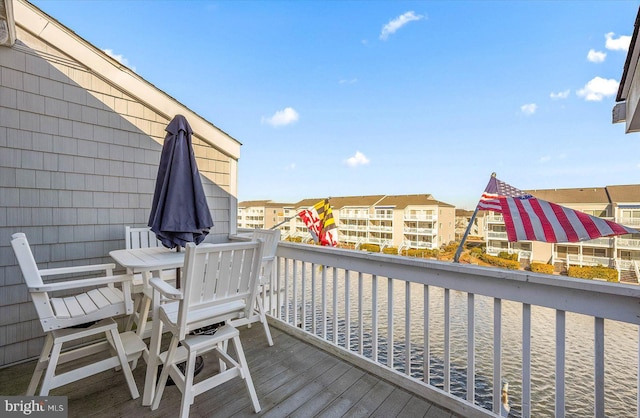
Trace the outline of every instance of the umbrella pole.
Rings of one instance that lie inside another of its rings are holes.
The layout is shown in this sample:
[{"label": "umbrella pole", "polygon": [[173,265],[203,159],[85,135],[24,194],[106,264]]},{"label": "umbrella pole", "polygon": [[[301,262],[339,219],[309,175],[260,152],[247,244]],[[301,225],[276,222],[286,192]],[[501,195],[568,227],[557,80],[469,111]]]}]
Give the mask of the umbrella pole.
[{"label": "umbrella pole", "polygon": [[[179,289],[180,289],[181,285],[180,281],[181,269],[179,266],[177,269],[176,267],[176,288]],[[181,252],[181,248],[179,244],[177,247],[176,245],[176,252]]]}]

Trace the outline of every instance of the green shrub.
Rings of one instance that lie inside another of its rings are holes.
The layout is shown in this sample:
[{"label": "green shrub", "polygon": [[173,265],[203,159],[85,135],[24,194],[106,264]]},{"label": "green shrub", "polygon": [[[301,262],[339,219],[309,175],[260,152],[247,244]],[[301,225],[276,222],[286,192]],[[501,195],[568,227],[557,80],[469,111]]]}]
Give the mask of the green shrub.
[{"label": "green shrub", "polygon": [[397,247],[385,247],[382,252],[385,254],[389,254],[396,255],[398,254],[398,250]]},{"label": "green shrub", "polygon": [[483,254],[483,249],[480,247],[474,247],[472,248],[471,248],[470,252],[473,256],[478,257],[482,254]]},{"label": "green shrub", "polygon": [[406,250],[403,250],[401,255],[419,258],[437,258],[438,254],[439,254],[439,250],[435,249],[415,249],[411,248]]},{"label": "green shrub", "polygon": [[618,273],[616,269],[600,266],[588,266],[582,267],[574,266],[570,266],[567,273],[568,277],[573,277],[587,279],[592,279],[597,278],[604,279],[609,282],[618,282]]},{"label": "green shrub", "polygon": [[518,261],[518,254],[516,253],[509,253],[505,251],[501,251],[503,252],[499,252],[498,257],[507,260]]},{"label": "green shrub", "polygon": [[530,266],[531,271],[536,273],[553,274],[554,270],[554,266],[549,264],[542,263],[532,262]]},{"label": "green shrub", "polygon": [[507,268],[508,269],[517,270],[520,268],[520,264],[516,261],[510,260],[505,259],[500,257],[492,256],[488,254],[481,254],[478,258],[485,262],[497,267]]},{"label": "green shrub", "polygon": [[376,244],[371,244],[365,243],[360,246],[360,250],[364,251],[373,252],[380,252],[380,246]]}]

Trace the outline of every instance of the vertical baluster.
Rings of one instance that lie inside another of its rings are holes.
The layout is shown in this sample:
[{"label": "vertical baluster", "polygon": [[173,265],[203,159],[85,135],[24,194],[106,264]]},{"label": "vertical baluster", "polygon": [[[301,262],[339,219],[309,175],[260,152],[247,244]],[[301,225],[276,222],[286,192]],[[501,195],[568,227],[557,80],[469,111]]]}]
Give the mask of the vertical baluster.
[{"label": "vertical baluster", "polygon": [[350,313],[351,315],[350,306],[350,271],[346,269],[344,273],[345,281],[345,302],[344,300],[345,306],[345,348],[350,351]]},{"label": "vertical baluster", "polygon": [[501,389],[502,391],[501,382],[502,377],[501,374],[501,341],[502,337],[501,326],[501,318],[502,306],[500,298],[494,298],[494,302],[493,349],[493,412],[499,414],[501,410]]},{"label": "vertical baluster", "polygon": [[450,392],[450,291],[447,287],[444,290],[444,367],[443,371],[444,375],[443,377],[444,381],[444,391],[448,393]]},{"label": "vertical baluster", "polygon": [[387,297],[388,301],[388,307],[387,330],[387,366],[393,369],[394,346],[393,329],[393,279],[389,278],[387,279],[388,287],[388,293]]},{"label": "vertical baluster", "polygon": [[638,418],[640,418],[640,326],[638,329],[638,364],[637,362],[638,368],[636,369],[637,377],[637,405],[636,407],[637,409],[636,413]]},{"label": "vertical baluster", "polygon": [[290,260],[286,259],[284,261],[285,265],[284,286],[284,297],[285,317],[285,321],[290,324],[289,313],[289,303],[290,299],[289,292],[289,270]]},{"label": "vertical baluster", "polygon": [[333,342],[336,346],[338,342],[338,317],[337,294],[337,268],[334,268],[333,271]]},{"label": "vertical baluster", "polygon": [[563,418],[565,415],[565,343],[566,330],[565,311],[561,310],[556,310],[556,351],[555,384],[556,388],[555,399],[555,418]]},{"label": "vertical baluster", "polygon": [[[311,310],[312,308],[311,315],[311,327],[313,335],[317,335],[316,310],[316,266],[312,264],[311,277]],[[324,266],[321,265],[320,268],[324,270]]]},{"label": "vertical baluster", "polygon": [[605,417],[605,407],[604,400],[605,398],[604,383],[604,319],[596,317],[594,320],[594,352],[595,358],[594,365],[595,369],[594,378],[595,394],[594,415],[597,417]]},{"label": "vertical baluster", "polygon": [[294,259],[293,266],[293,275],[292,279],[293,283],[292,297],[293,303],[292,310],[293,308],[293,326],[298,327],[298,312],[297,289],[297,284],[298,280],[297,279],[298,261]]},{"label": "vertical baluster", "polygon": [[280,314],[279,310],[280,304],[280,281],[279,272],[280,258],[276,257],[274,262],[273,267],[271,278],[271,285],[269,289],[269,293],[270,305],[269,313],[276,318],[280,318]]},{"label": "vertical baluster", "polygon": [[475,316],[474,293],[468,293],[467,296],[468,301],[467,314],[467,346],[467,400],[472,403],[475,403]]},{"label": "vertical baluster", "polygon": [[377,275],[372,275],[372,355],[374,362],[378,363],[378,294]]},{"label": "vertical baluster", "polygon": [[430,380],[430,343],[429,345],[430,336],[429,303],[429,285],[424,285],[423,303],[424,323],[424,333],[423,362],[423,379],[425,383],[429,384]]},{"label": "vertical baluster", "polygon": [[522,417],[527,418],[531,417],[531,304],[523,304],[522,310],[523,314],[522,349],[523,350],[522,357]]},{"label": "vertical baluster", "polygon": [[327,337],[327,281],[326,268],[323,268],[321,277],[322,283],[321,291],[322,305],[322,318],[321,316],[322,324],[322,337],[325,341]]},{"label": "vertical baluster", "polygon": [[[306,305],[305,301],[306,293],[307,264],[308,263],[303,261],[301,264],[301,286],[300,309],[300,317],[301,329],[306,330]],[[315,266],[311,263],[312,268]]]},{"label": "vertical baluster", "polygon": [[363,273],[359,271],[358,276],[358,327],[359,331],[358,338],[359,354],[363,356],[364,336],[363,309]]},{"label": "vertical baluster", "polygon": [[411,297],[410,282],[405,280],[405,374],[411,376],[411,340],[410,336],[411,326]]}]

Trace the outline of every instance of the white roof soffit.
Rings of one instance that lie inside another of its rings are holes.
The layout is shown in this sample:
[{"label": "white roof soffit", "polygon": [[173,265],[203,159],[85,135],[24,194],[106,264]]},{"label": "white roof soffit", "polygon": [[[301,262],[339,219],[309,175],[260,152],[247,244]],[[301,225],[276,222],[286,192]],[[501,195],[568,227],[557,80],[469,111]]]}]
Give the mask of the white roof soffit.
[{"label": "white roof soffit", "polygon": [[150,83],[125,66],[113,59],[97,48],[33,5],[24,0],[16,0],[14,14],[17,25],[54,46],[90,69],[107,81],[122,89],[132,96],[147,104],[169,119],[178,114],[182,114],[188,119],[195,136],[234,159],[239,159],[241,143],[233,138]]},{"label": "white roof soffit", "polygon": [[12,46],[15,42],[16,38],[15,23],[13,11],[13,0],[0,0],[0,45],[8,46]]}]

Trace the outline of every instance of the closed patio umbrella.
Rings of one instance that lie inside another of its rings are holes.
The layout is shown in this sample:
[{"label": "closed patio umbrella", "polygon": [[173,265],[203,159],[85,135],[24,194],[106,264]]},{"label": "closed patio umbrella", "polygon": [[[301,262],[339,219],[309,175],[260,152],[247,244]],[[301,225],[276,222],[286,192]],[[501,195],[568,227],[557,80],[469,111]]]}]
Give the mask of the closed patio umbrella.
[{"label": "closed patio umbrella", "polygon": [[184,116],[176,115],[166,128],[166,135],[161,155],[153,201],[148,224],[165,247],[169,248],[184,247],[188,242],[201,243],[209,232],[213,224],[196,163],[192,145],[192,129]]},{"label": "closed patio umbrella", "polygon": [[[184,115],[176,115],[165,129],[166,135],[161,154],[154,195],[148,225],[165,247],[179,251],[183,247],[190,242],[198,244],[203,241],[213,225],[213,221],[207,203],[192,147],[192,130]],[[200,372],[204,365],[202,357],[198,356],[196,363],[196,375]],[[176,284],[180,288],[180,269],[178,269]],[[174,384],[170,378],[168,384]],[[185,367],[183,362],[180,366]]]}]

